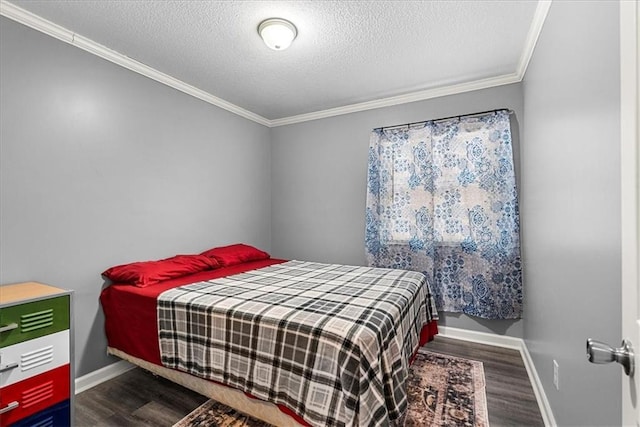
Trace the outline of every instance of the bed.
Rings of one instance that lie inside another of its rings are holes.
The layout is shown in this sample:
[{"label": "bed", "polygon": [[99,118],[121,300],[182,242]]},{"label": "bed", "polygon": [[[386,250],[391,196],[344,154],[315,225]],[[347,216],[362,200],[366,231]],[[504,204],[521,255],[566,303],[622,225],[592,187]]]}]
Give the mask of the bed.
[{"label": "bed", "polygon": [[401,418],[406,407],[404,384],[414,352],[437,333],[437,312],[424,275],[407,271],[272,259],[265,252],[262,257],[223,262],[215,268],[165,280],[143,287],[133,286],[129,283],[113,283],[105,288],[101,295],[109,353],[266,422],[280,426],[387,425]]}]

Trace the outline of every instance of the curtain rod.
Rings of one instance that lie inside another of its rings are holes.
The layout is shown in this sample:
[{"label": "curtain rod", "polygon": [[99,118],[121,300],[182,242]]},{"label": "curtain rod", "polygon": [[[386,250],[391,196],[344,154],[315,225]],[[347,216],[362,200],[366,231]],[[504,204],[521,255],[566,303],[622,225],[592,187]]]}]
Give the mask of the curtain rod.
[{"label": "curtain rod", "polygon": [[425,120],[409,123],[404,124],[381,127],[375,128],[372,130],[382,130],[402,127],[406,126],[409,127],[416,124],[430,122],[437,122],[456,118],[460,118],[477,116],[504,111],[511,115],[515,111],[508,109],[502,108],[500,109],[496,109],[473,113],[451,116],[442,118],[429,120]]}]

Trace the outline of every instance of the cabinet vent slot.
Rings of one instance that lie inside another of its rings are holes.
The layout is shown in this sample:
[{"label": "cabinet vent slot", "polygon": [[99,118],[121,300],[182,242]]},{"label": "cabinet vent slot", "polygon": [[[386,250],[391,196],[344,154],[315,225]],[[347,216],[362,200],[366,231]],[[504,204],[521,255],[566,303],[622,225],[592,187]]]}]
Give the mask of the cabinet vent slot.
[{"label": "cabinet vent slot", "polygon": [[53,399],[53,381],[49,381],[47,382],[22,392],[22,402],[21,407],[25,409],[49,399]]},{"label": "cabinet vent slot", "polygon": [[53,346],[51,345],[46,347],[29,352],[21,355],[21,361],[20,365],[23,372],[37,367],[43,365],[53,362]]},{"label": "cabinet vent slot", "polygon": [[53,427],[54,425],[53,420],[54,422],[54,420],[53,416],[49,416],[31,425],[31,427]]},{"label": "cabinet vent slot", "polygon": [[53,325],[53,309],[47,309],[39,312],[22,315],[20,323],[21,327],[21,332],[24,333],[39,329],[45,328]]}]

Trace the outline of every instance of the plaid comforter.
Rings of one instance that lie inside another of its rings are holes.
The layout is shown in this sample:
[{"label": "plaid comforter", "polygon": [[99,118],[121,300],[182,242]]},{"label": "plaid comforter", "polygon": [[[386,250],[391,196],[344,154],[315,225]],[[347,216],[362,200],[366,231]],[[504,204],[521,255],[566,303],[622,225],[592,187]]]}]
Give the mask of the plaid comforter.
[{"label": "plaid comforter", "polygon": [[418,346],[421,327],[438,316],[424,274],[410,271],[290,261],[284,263],[227,277],[175,288],[162,293],[158,299],[159,336],[162,362],[166,367],[177,369],[240,389],[262,399],[287,406],[311,424],[317,426],[357,425],[362,426],[386,426],[401,418],[407,406],[405,387],[410,357]]}]

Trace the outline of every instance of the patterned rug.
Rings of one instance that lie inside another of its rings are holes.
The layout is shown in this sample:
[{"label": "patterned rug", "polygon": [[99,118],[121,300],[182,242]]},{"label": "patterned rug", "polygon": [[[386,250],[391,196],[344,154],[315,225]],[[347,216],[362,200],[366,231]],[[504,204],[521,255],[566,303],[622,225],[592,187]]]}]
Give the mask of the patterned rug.
[{"label": "patterned rug", "polygon": [[[404,423],[404,427],[415,426],[470,426],[485,427],[489,426],[486,402],[484,372],[482,362],[429,352],[421,349],[412,364],[408,381],[408,395],[409,405]],[[254,419],[210,399],[172,427],[271,427],[267,423]]]}]

